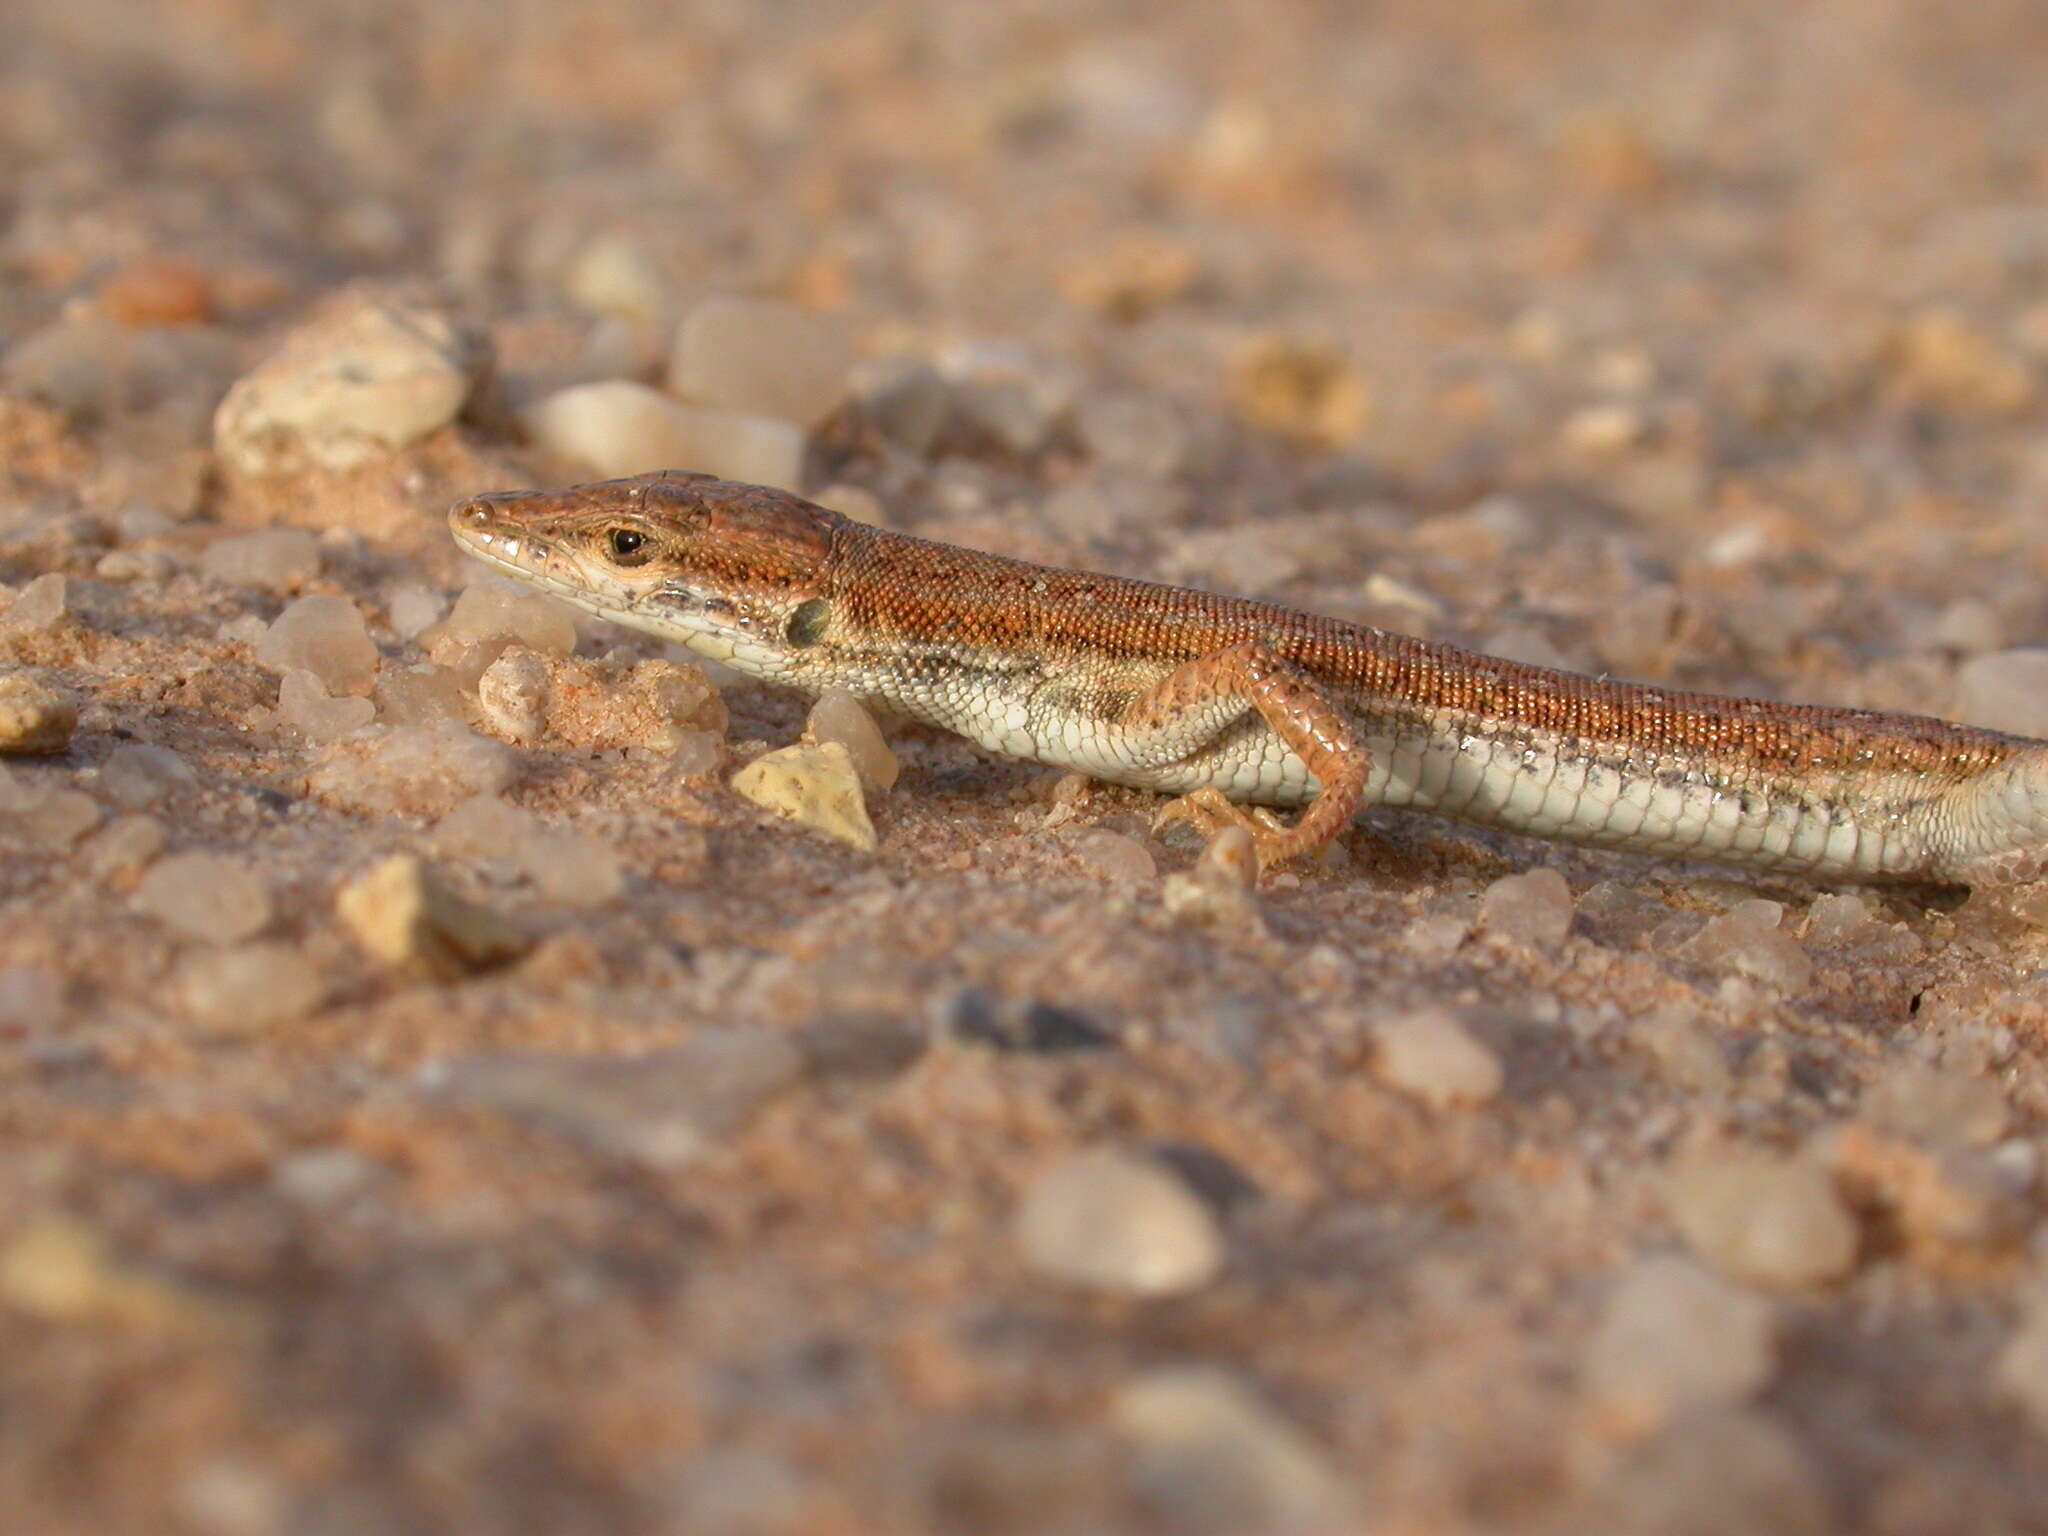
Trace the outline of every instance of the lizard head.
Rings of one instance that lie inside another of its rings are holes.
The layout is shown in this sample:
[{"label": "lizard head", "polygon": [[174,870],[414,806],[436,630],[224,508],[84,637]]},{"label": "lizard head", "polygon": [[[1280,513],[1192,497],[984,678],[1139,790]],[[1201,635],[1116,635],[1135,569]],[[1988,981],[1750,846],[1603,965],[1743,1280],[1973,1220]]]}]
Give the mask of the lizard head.
[{"label": "lizard head", "polygon": [[747,671],[783,670],[790,658],[815,641],[830,617],[825,591],[828,558],[842,517],[784,492],[685,472],[670,471],[546,492],[507,492],[474,497],[453,507],[448,522],[458,545],[500,571],[606,619],[651,633]]}]

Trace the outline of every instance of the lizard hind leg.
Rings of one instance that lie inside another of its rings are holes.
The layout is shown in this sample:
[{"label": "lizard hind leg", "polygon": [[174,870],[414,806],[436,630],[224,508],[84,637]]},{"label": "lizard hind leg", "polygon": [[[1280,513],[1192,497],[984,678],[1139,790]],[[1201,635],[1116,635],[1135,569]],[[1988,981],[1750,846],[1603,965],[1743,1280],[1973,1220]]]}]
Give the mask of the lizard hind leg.
[{"label": "lizard hind leg", "polygon": [[1227,800],[1218,787],[1204,786],[1166,806],[1161,820],[1187,820],[1209,836],[1228,826],[1243,826],[1251,835],[1261,869],[1320,849],[1347,829],[1362,802],[1371,768],[1371,756],[1354,736],[1348,719],[1313,679],[1264,644],[1254,640],[1182,664],[1129,706],[1121,722],[1126,748],[1136,760],[1158,767],[1178,761],[1203,747],[1247,712],[1255,712],[1316,779],[1321,791],[1290,829],[1266,812],[1248,813]]}]

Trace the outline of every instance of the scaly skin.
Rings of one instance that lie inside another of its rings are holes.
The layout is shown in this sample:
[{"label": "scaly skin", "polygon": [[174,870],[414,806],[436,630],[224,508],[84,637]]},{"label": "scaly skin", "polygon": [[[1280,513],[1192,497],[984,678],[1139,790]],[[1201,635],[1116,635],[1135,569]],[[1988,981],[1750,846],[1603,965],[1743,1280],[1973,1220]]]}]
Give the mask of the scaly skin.
[{"label": "scaly skin", "polygon": [[[675,472],[546,492],[497,494],[465,501],[449,514],[457,543],[499,570],[612,621],[657,635],[744,673],[813,693],[838,686],[999,752],[1187,797],[1168,809],[1209,830],[1235,821],[1250,827],[1263,864],[1309,852],[1341,833],[1362,806],[1404,806],[1545,838],[1826,879],[2004,883],[2048,874],[2048,744],[1925,718],[1765,702],[1612,682],[1529,666],[1260,603],[1089,573],[1048,568],[866,527],[780,491]],[[1292,830],[1246,817],[1232,802],[1308,808]]]}]

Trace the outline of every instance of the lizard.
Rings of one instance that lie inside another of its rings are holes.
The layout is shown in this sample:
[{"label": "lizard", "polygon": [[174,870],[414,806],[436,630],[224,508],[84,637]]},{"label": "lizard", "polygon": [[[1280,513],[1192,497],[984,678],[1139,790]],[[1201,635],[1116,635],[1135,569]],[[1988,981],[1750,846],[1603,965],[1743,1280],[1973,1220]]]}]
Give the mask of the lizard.
[{"label": "lizard", "polygon": [[[1541,838],[1833,882],[2011,883],[2048,877],[2048,743],[1924,717],[1723,696],[1556,671],[1257,601],[1001,557],[860,523],[782,490],[668,471],[550,491],[506,491],[462,499],[447,515],[457,545],[495,570],[605,619],[683,646],[742,674],[815,694],[835,687],[996,752],[1178,797],[1161,814],[1211,835],[1233,825],[1249,830],[1260,869],[1322,850],[1370,806],[1405,807]],[[1301,808],[1293,825],[1242,807]]]}]

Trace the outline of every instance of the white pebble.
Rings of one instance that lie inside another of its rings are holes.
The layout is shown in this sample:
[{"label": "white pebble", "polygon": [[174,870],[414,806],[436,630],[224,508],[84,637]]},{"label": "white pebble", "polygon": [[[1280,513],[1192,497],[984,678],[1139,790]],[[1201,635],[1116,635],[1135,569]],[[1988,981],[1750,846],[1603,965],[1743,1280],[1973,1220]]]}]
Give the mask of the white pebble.
[{"label": "white pebble", "polygon": [[478,707],[486,723],[499,733],[522,745],[539,739],[546,719],[551,687],[546,664],[538,653],[514,646],[487,667],[478,682]]},{"label": "white pebble", "polygon": [[1183,1295],[1208,1285],[1221,1270],[1224,1257],[1221,1235],[1209,1210],[1179,1176],[1157,1162],[1104,1146],[1069,1156],[1038,1177],[1025,1198],[1017,1221],[1017,1239],[1027,1266],[1050,1279],[1098,1290],[1145,1297]]},{"label": "white pebble", "polygon": [[287,606],[254,647],[259,664],[281,674],[303,669],[316,675],[332,695],[367,695],[374,683],[380,659],[376,646],[369,637],[361,613],[349,599],[337,595],[317,594],[299,598]]},{"label": "white pebble", "polygon": [[1737,1402],[1751,1397],[1767,1384],[1775,1365],[1773,1309],[1768,1301],[1735,1286],[1684,1258],[1665,1255],[1644,1259],[1617,1281],[1587,1355],[1585,1371],[1588,1388],[1601,1407],[1639,1429],[1659,1427],[1694,1407]]},{"label": "white pebble", "polygon": [[[1735,909],[1712,918],[1677,951],[1683,959],[1721,973],[1745,976],[1792,993],[1803,992],[1813,980],[1814,963],[1796,939],[1774,926],[1767,925],[1754,910]],[[1776,904],[1742,903],[1743,908]]]},{"label": "white pebble", "polygon": [[1695,1250],[1725,1274],[1762,1284],[1791,1288],[1820,1284],[1846,1276],[1856,1263],[1857,1225],[1825,1169],[1811,1159],[1781,1156],[1754,1148],[1727,1146],[1693,1152],[1681,1160],[1669,1180],[1666,1197],[1674,1220]]},{"label": "white pebble", "polygon": [[227,945],[253,937],[269,924],[273,910],[266,885],[239,861],[210,853],[188,852],[159,859],[142,878],[134,898],[138,909],[186,937]]},{"label": "white pebble", "polygon": [[420,641],[431,649],[447,641],[470,647],[500,639],[516,641],[544,654],[567,656],[575,651],[576,635],[573,612],[564,605],[543,595],[525,592],[492,580],[475,583],[461,593],[446,620],[419,635]]},{"label": "white pebble", "polygon": [[1954,715],[1962,723],[2033,737],[2048,736],[2048,648],[2016,648],[1971,657],[1957,668]]},{"label": "white pebble", "polygon": [[1513,942],[1547,950],[1561,944],[1570,932],[1573,918],[1573,902],[1568,883],[1558,871],[1546,867],[1500,878],[1489,885],[1481,900],[1481,922],[1485,930]]},{"label": "white pebble", "polygon": [[789,487],[800,482],[804,439],[799,428],[771,418],[687,405],[633,381],[614,380],[574,386],[547,397],[534,408],[529,424],[537,443],[551,453],[588,464],[602,477],[623,477],[669,468],[698,469],[730,480]]},{"label": "white pebble", "polygon": [[702,301],[678,327],[668,378],[669,389],[682,399],[706,406],[788,423],[807,431],[821,423],[846,397],[853,352],[845,324],[778,301],[721,296]]},{"label": "white pebble", "polygon": [[224,583],[280,590],[294,590],[319,574],[322,563],[317,535],[305,529],[270,529],[219,538],[204,551],[199,564],[206,575]]},{"label": "white pebble", "polygon": [[321,678],[309,670],[297,669],[286,673],[281,681],[277,717],[279,723],[309,743],[319,745],[338,740],[372,724],[377,709],[370,699],[356,697],[332,698]]},{"label": "white pebble", "polygon": [[1388,1085],[1435,1108],[1483,1104],[1495,1097],[1502,1086],[1503,1070],[1498,1055],[1448,1012],[1427,1006],[1400,1017],[1381,1022],[1373,1028],[1376,1073]]},{"label": "white pebble", "polygon": [[273,941],[191,952],[179,963],[172,990],[189,1018],[216,1032],[252,1032],[296,1022],[312,1012],[324,998],[326,986],[318,970],[294,945]]},{"label": "white pebble", "polygon": [[39,633],[51,631],[64,622],[68,614],[68,580],[64,575],[52,573],[37,577],[25,586],[7,609],[0,626],[10,633]]},{"label": "white pebble", "polygon": [[410,640],[440,621],[448,607],[440,593],[415,585],[404,585],[393,590],[389,598],[388,611],[392,629],[403,639]]},{"label": "white pebble", "polygon": [[342,808],[368,814],[440,815],[474,795],[500,793],[511,785],[517,773],[515,756],[503,744],[453,724],[427,724],[394,729],[359,756],[348,743],[309,777],[309,789],[315,797]]}]

